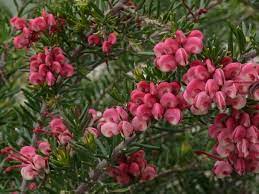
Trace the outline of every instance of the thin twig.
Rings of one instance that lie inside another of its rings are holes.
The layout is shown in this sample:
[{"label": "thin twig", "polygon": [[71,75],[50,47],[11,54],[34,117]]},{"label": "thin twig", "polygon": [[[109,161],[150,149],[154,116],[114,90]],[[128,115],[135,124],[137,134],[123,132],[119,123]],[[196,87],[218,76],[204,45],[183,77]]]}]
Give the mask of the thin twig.
[{"label": "thin twig", "polygon": [[241,56],[241,60],[247,62],[252,59],[256,57],[258,54],[255,50],[253,50],[249,52],[244,54]]},{"label": "thin twig", "polygon": [[[224,1],[222,0],[214,0],[216,1],[211,1],[207,7],[206,8],[205,7],[206,11],[208,11],[214,8],[219,5]],[[200,11],[200,10],[201,9],[197,10],[194,14],[195,17],[192,16],[194,15],[190,15],[190,16],[186,18],[191,19],[193,18],[197,20],[196,21],[198,20],[201,14]]]},{"label": "thin twig", "polygon": [[[188,14],[190,14],[193,18],[194,21],[197,21],[196,15],[194,14],[192,10],[185,1],[186,0],[181,0],[184,7],[185,7],[188,12]],[[187,14],[187,16],[188,16],[188,15]]]}]

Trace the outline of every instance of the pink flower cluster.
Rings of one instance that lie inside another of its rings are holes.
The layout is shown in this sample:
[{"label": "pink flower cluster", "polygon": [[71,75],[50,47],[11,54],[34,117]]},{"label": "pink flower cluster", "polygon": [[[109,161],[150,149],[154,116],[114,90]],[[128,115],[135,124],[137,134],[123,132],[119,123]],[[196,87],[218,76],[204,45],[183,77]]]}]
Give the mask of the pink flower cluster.
[{"label": "pink flower cluster", "polygon": [[134,117],[132,120],[128,113],[125,109],[119,106],[118,106],[114,108],[109,108],[104,111],[101,118],[98,122],[97,129],[106,137],[111,137],[120,134],[125,137],[129,137],[135,132],[145,131],[147,127],[147,121]]},{"label": "pink flower cluster", "polygon": [[228,176],[234,171],[241,175],[250,172],[259,173],[259,113],[249,114],[248,113],[235,110],[233,110],[232,114],[229,116],[223,113],[219,114],[215,117],[214,124],[209,127],[209,136],[216,140],[217,144],[214,148],[214,152],[220,157],[216,163],[213,170],[215,174],[219,177],[223,177]]},{"label": "pink flower cluster", "polygon": [[109,175],[114,178],[115,178],[118,183],[124,185],[126,185],[130,183],[134,180],[146,181],[151,180],[157,175],[157,171],[155,166],[147,163],[145,159],[145,154],[143,150],[139,150],[128,157],[124,156],[118,160],[118,166],[108,168],[107,170]]},{"label": "pink flower cluster", "polygon": [[130,101],[128,104],[128,108],[129,112],[139,120],[142,120],[147,122],[152,119],[159,120],[163,118],[169,123],[173,125],[177,124],[181,121],[182,115],[182,110],[187,107],[185,102],[180,92],[181,85],[177,82],[162,82],[158,84],[155,84],[152,82],[149,83],[145,81],[142,81],[137,84],[137,88],[131,92],[131,96]]},{"label": "pink flower cluster", "polygon": [[160,71],[165,72],[172,72],[176,70],[178,65],[182,66],[186,66],[190,57],[191,54],[200,54],[203,48],[203,33],[198,30],[194,30],[190,32],[187,36],[180,30],[177,30],[175,34],[175,39],[172,38],[168,38],[163,41],[155,45],[154,49],[153,49],[156,57],[155,62],[156,66]]},{"label": "pink flower cluster", "polygon": [[[111,33],[110,33],[106,41],[105,39],[102,44],[102,49],[103,53],[106,53],[107,54],[111,52],[112,46],[116,44],[117,40],[117,37],[115,32]],[[98,35],[94,34],[92,34],[87,37],[88,44],[91,45],[95,46],[99,45],[101,41]]]},{"label": "pink flower cluster", "polygon": [[41,33],[45,32],[45,31],[49,30],[49,33],[56,31],[57,27],[57,21],[53,15],[54,14],[50,14],[45,11],[42,11],[42,16],[32,19],[28,22],[24,19],[17,17],[13,17],[10,21],[11,25],[17,30],[21,30],[21,34],[20,34],[15,37],[14,36],[13,42],[14,46],[19,49],[24,48],[28,48],[30,47],[32,43],[37,41]]},{"label": "pink flower cluster", "polygon": [[97,137],[101,134],[107,137],[111,137],[120,134],[125,137],[129,137],[136,132],[142,132],[146,130],[150,122],[154,119],[158,120],[165,119],[169,123],[173,125],[177,124],[181,121],[182,115],[182,110],[188,107],[188,105],[184,100],[180,93],[180,84],[177,82],[162,82],[156,85],[152,82],[141,81],[137,84],[137,88],[131,92],[131,97],[126,110],[122,107],[118,106],[114,108],[109,108],[105,110],[101,116],[97,117],[97,112],[92,109],[88,112],[92,115],[92,122],[97,123],[97,127],[95,128],[91,126],[86,129],[86,131],[91,133]]},{"label": "pink flower cluster", "polygon": [[51,134],[55,136],[60,144],[66,145],[67,144],[72,140],[73,136],[73,134],[69,131],[67,127],[64,123],[63,119],[59,117],[55,117],[57,118],[53,118],[50,123]]},{"label": "pink flower cluster", "polygon": [[37,128],[33,130],[34,133],[41,134],[45,134],[50,136],[54,136],[57,140],[59,144],[66,145],[72,140],[73,136],[73,134],[72,134],[64,123],[63,119],[60,117],[53,117],[49,124],[50,130],[50,131],[41,128]]},{"label": "pink flower cluster", "polygon": [[71,77],[74,73],[74,68],[70,63],[69,65],[68,60],[63,53],[62,49],[58,47],[55,47],[50,49],[46,48],[44,53],[38,53],[32,56],[30,60],[30,74],[29,79],[31,83],[36,85],[39,84],[47,83],[48,86],[51,86],[55,84],[58,76],[67,77]]},{"label": "pink flower cluster", "polygon": [[[237,62],[233,63],[231,62],[226,64],[224,68],[216,68],[209,58],[204,61],[205,62],[199,60],[193,61],[190,65],[190,67],[183,77],[183,80],[187,85],[185,90],[183,96],[186,101],[191,107],[190,109],[193,114],[198,115],[207,114],[213,102],[216,104],[219,110],[224,111],[228,105],[235,109],[239,109],[243,108],[246,104],[246,99],[251,85],[259,80],[259,66],[255,64],[242,64]],[[257,88],[257,92],[254,92],[254,98],[258,100],[258,95],[259,91]]]},{"label": "pink flower cluster", "polygon": [[32,180],[34,179],[41,174],[44,173],[48,166],[48,161],[51,150],[50,144],[47,142],[39,142],[38,145],[38,150],[45,156],[42,156],[36,153],[37,149],[35,147],[31,146],[25,146],[21,148],[19,152],[15,151],[13,148],[9,147],[3,148],[0,152],[0,154],[4,154],[8,156],[5,159],[5,161],[11,161],[18,162],[21,164],[16,164],[12,166],[7,167],[4,171],[8,172],[17,168],[20,168],[22,177],[26,180]]}]

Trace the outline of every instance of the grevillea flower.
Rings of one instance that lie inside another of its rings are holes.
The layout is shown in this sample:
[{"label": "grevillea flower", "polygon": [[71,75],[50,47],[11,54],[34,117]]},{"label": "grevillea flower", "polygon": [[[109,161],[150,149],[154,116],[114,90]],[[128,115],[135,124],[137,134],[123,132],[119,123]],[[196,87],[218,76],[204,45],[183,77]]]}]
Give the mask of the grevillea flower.
[{"label": "grevillea flower", "polygon": [[49,31],[49,35],[50,34],[55,31],[56,31],[58,23],[53,14],[50,14],[43,10],[42,15],[38,17],[29,20],[29,22],[28,22],[24,19],[20,18],[16,16],[11,19],[10,21],[11,27],[12,25],[15,29],[20,31],[21,33],[15,37],[14,36],[13,42],[14,46],[19,49],[24,48],[29,48],[32,44],[32,43],[37,41],[38,40],[40,35],[44,32]]},{"label": "grevillea flower", "polygon": [[[187,85],[183,95],[184,98],[188,103],[191,107],[192,114],[207,114],[209,109],[211,108],[212,103],[215,103],[220,111],[224,111],[228,105],[235,109],[239,109],[243,108],[246,104],[246,99],[249,92],[249,88],[256,84],[258,79],[259,79],[258,72],[256,72],[256,66],[251,64],[231,63],[226,64],[223,69],[219,68],[216,69],[213,63],[208,58],[204,61],[193,61],[190,68],[188,70],[183,76],[183,80]],[[204,106],[199,106],[195,100],[195,97],[197,100],[200,92],[204,95],[204,91],[209,97],[211,100],[207,99],[207,106],[205,111]],[[249,95],[256,100],[256,91],[255,89],[253,95]]]},{"label": "grevillea flower", "polygon": [[222,114],[217,115],[214,121],[214,124],[210,126],[209,131],[209,135],[217,142],[214,149],[216,156],[215,158],[219,158],[215,165],[213,170],[216,175],[221,178],[227,176],[231,175],[232,171],[236,172],[240,175],[250,172],[254,173],[258,173],[259,165],[258,161],[259,157],[258,158],[259,129],[259,125],[258,121],[259,115],[258,113],[251,113],[251,114],[241,111],[233,110],[232,115]]},{"label": "grevillea flower", "polygon": [[188,60],[192,54],[198,54],[202,51],[203,47],[203,43],[202,42],[203,38],[203,34],[198,30],[194,30],[190,32],[187,36],[180,30],[177,30],[175,34],[175,39],[171,38],[164,39],[166,40],[155,45],[153,50],[155,54],[156,58],[155,60],[156,66],[160,71],[165,72],[174,72],[177,68],[178,65],[182,66],[186,66],[188,64]]},{"label": "grevillea flower", "polygon": [[71,77],[74,73],[74,69],[72,65],[68,63],[68,60],[63,53],[62,49],[58,47],[55,47],[51,49],[45,48],[45,53],[39,53],[32,56],[30,60],[30,74],[29,79],[31,83],[35,85],[40,84],[46,83],[49,87],[55,84],[58,76],[65,77]]},{"label": "grevillea flower", "polygon": [[98,35],[94,34],[90,35],[87,37],[88,44],[91,45],[96,45],[94,46],[99,45],[100,41],[100,39]]},{"label": "grevillea flower", "polygon": [[63,119],[60,117],[53,117],[50,123],[51,134],[56,137],[59,143],[65,145],[66,145],[72,140],[73,136],[73,134],[72,134],[64,123]]},{"label": "grevillea flower", "polygon": [[155,119],[158,120],[164,119],[164,120],[173,125],[177,124],[181,121],[182,117],[182,110],[186,109],[188,106],[184,100],[182,95],[180,92],[180,84],[177,82],[162,82],[158,84],[154,84],[153,82],[140,81],[137,85],[136,89],[131,92],[130,100],[128,103],[127,109],[119,106],[113,108],[109,108],[104,111],[101,117],[97,118],[97,113],[95,110],[91,110],[94,126],[88,127],[87,130],[92,133],[97,137],[98,132],[101,132],[103,136],[110,137],[120,134],[126,138],[127,138],[138,132],[142,132],[146,130],[150,122]]},{"label": "grevillea flower", "polygon": [[50,156],[51,151],[51,147],[49,143],[50,142],[41,141],[43,142],[39,142],[38,144],[38,148],[43,154],[48,156],[49,154]]},{"label": "grevillea flower", "polygon": [[109,167],[107,170],[108,175],[114,178],[118,183],[123,185],[127,185],[132,182],[134,181],[132,180],[146,181],[154,179],[157,174],[157,171],[156,166],[147,163],[145,159],[145,154],[143,150],[140,150],[128,156],[125,156],[121,159],[118,161],[118,165],[116,166]]},{"label": "grevillea flower", "polygon": [[[39,176],[41,174],[45,172],[45,171],[48,167],[48,161],[49,151],[50,148],[48,142],[40,142],[42,143],[40,147],[38,147],[41,152],[43,147],[45,151],[48,151],[48,152],[45,152],[47,157],[44,157],[36,153],[37,149],[35,147],[31,146],[25,146],[21,148],[19,152],[16,151],[12,148],[8,147],[3,150],[1,150],[0,154],[4,154],[7,155],[5,161],[14,161],[19,164],[7,167],[5,170],[7,172],[17,168],[20,168],[23,179],[28,180],[32,180]],[[46,150],[46,145],[48,148],[48,150]]]},{"label": "grevillea flower", "polygon": [[112,46],[116,44],[117,40],[117,36],[115,32],[111,33],[110,33],[107,39],[108,40],[103,41],[102,46],[102,50],[105,54],[109,54],[107,53],[111,52]]},{"label": "grevillea flower", "polygon": [[27,24],[27,23],[25,19],[20,18],[16,16],[12,18],[11,17],[10,24],[17,30],[21,30],[28,25]]}]

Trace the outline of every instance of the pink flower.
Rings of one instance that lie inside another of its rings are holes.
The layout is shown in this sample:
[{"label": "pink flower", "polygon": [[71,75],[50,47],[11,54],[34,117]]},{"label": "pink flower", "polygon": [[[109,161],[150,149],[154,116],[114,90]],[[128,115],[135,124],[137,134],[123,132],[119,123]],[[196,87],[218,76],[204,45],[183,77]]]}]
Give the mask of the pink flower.
[{"label": "pink flower", "polygon": [[47,30],[48,26],[44,18],[45,17],[36,17],[38,18],[31,19],[29,23],[29,25],[30,29],[36,32]]},{"label": "pink flower", "polygon": [[138,103],[139,104],[143,102],[144,100],[145,93],[141,91],[137,90],[133,90],[131,93],[131,101],[135,103]]},{"label": "pink flower", "polygon": [[56,134],[57,133],[64,132],[66,130],[66,126],[64,124],[62,119],[58,117],[54,118],[53,118],[50,123],[50,126],[52,133]]},{"label": "pink flower", "polygon": [[186,37],[184,33],[180,30],[177,30],[175,33],[177,42],[180,44],[184,44],[186,41]]},{"label": "pink flower", "polygon": [[140,170],[139,165],[135,162],[134,162],[130,164],[129,169],[129,173],[136,177],[138,177],[140,174]]},{"label": "pink flower", "polygon": [[238,93],[236,85],[234,84],[232,80],[228,80],[230,81],[225,81],[225,82],[221,89],[224,94],[227,94],[225,95],[233,99],[234,98],[237,96],[237,91]]},{"label": "pink flower", "polygon": [[218,109],[222,111],[226,109],[226,98],[224,93],[220,91],[218,91],[217,93],[216,91],[215,97],[215,101],[217,105],[217,107],[220,108]]},{"label": "pink flower", "polygon": [[108,122],[104,123],[101,127],[101,133],[106,137],[111,137],[115,135],[118,135],[120,132],[117,124],[112,122]]},{"label": "pink flower", "polygon": [[48,86],[53,86],[55,84],[56,80],[56,79],[52,73],[53,72],[48,71],[46,77],[46,79]]},{"label": "pink flower", "polygon": [[237,145],[238,155],[238,156],[243,158],[247,158],[249,154],[249,149],[248,151],[249,147],[248,149],[249,145],[249,142],[245,139],[240,140],[242,141],[238,141],[236,147]]},{"label": "pink flower", "polygon": [[209,95],[212,99],[215,95],[218,90],[219,92],[219,87],[217,83],[214,79],[208,79],[205,86],[205,90]]},{"label": "pink flower", "polygon": [[205,90],[205,84],[204,82],[197,79],[195,79],[191,81],[187,86],[185,91],[184,92],[183,96],[186,101],[190,104],[193,104],[194,102],[194,100],[196,96],[199,93]]},{"label": "pink flower", "polygon": [[156,64],[157,67],[160,71],[165,72],[175,71],[177,67],[176,62],[173,56],[171,55],[162,55],[161,57],[157,59]]},{"label": "pink flower", "polygon": [[165,54],[166,54],[165,49],[165,43],[164,42],[160,42],[154,46],[153,50],[156,56],[156,57],[160,57]]},{"label": "pink flower", "polygon": [[257,88],[253,91],[252,96],[254,99],[254,100],[259,101],[259,88]]},{"label": "pink flower", "polygon": [[22,34],[19,35],[15,37],[14,36],[13,43],[15,47],[16,48],[18,49],[25,48],[29,47],[30,43],[30,41]]},{"label": "pink flower", "polygon": [[202,49],[203,49],[203,45],[202,40],[196,37],[188,37],[184,45],[184,49],[188,52],[187,53],[197,54],[201,53]]},{"label": "pink flower", "polygon": [[133,134],[134,130],[133,126],[132,125],[132,124],[127,121],[121,121],[119,125],[120,130],[124,137],[129,137]]},{"label": "pink flower", "polygon": [[85,130],[86,134],[90,133],[91,134],[95,137],[98,138],[100,135],[101,137],[101,134],[99,130],[93,127],[87,127]]},{"label": "pink flower", "polygon": [[176,107],[178,103],[178,99],[177,98],[174,94],[168,92],[164,94],[160,99],[160,104],[165,108],[174,108]]},{"label": "pink flower", "polygon": [[106,109],[103,113],[103,117],[106,121],[110,121],[116,123],[118,123],[120,120],[119,115],[115,108],[110,108]]},{"label": "pink flower", "polygon": [[122,155],[118,160],[118,164],[116,166],[107,168],[108,174],[110,176],[114,178],[120,184],[124,184],[122,185],[128,184],[134,180],[146,181],[151,180],[157,175],[157,171],[155,166],[147,163],[145,159],[145,154],[143,150],[139,150],[139,151],[133,153],[129,156]]},{"label": "pink flower", "polygon": [[152,110],[152,114],[155,119],[158,120],[162,119],[164,111],[164,110],[163,106],[159,103],[155,103],[153,106]]},{"label": "pink flower", "polygon": [[199,111],[203,112],[207,112],[209,108],[211,105],[211,100],[209,96],[208,96],[206,92],[202,91],[204,92],[200,92],[195,98],[194,103],[195,109],[196,107]]},{"label": "pink flower", "polygon": [[143,171],[141,176],[141,180],[146,181],[154,179],[157,174],[157,171],[155,166],[153,165],[147,165],[145,169]]},{"label": "pink flower", "polygon": [[168,39],[165,39],[163,46],[164,54],[172,54],[176,53],[177,49],[178,51],[179,46],[178,42],[174,39],[170,38],[166,38]]},{"label": "pink flower", "polygon": [[47,14],[45,18],[45,21],[47,22],[47,26],[48,24],[50,27],[58,25],[57,24],[57,22],[53,14]]},{"label": "pink flower", "polygon": [[180,90],[181,87],[179,83],[177,82],[170,82],[172,83],[166,82],[162,82],[158,84],[157,87],[157,94],[160,99],[165,93],[170,92],[174,94],[175,95],[177,95]]},{"label": "pink flower", "polygon": [[23,156],[24,156],[28,159],[32,159],[36,154],[36,149],[32,146],[25,146],[21,148],[19,153]]},{"label": "pink flower", "polygon": [[188,57],[189,57],[187,53],[184,48],[180,48],[176,51],[175,56],[175,61],[182,66],[186,66],[188,62]]},{"label": "pink flower", "polygon": [[72,139],[72,134],[67,130],[64,132],[59,134],[57,137],[58,140],[61,145],[67,145]]},{"label": "pink flower", "polygon": [[21,173],[22,177],[26,180],[33,180],[37,175],[38,177],[38,172],[34,169],[32,165],[26,165],[25,167],[21,168]]},{"label": "pink flower", "polygon": [[226,56],[222,58],[220,62],[223,66],[224,67],[228,64],[234,61],[233,60],[231,57],[227,56]]},{"label": "pink flower", "polygon": [[128,121],[128,116],[129,118],[128,112],[123,108],[119,106],[118,106],[115,108],[121,120],[125,120]]},{"label": "pink flower", "polygon": [[154,96],[149,93],[145,94],[145,95],[143,99],[144,104],[148,107],[153,107],[153,106],[156,102],[157,101],[155,97],[156,96]]},{"label": "pink flower", "polygon": [[255,125],[258,129],[259,127],[259,113],[255,113],[252,117],[251,120],[253,125]]},{"label": "pink flower", "polygon": [[87,38],[88,44],[91,45],[96,45],[94,46],[99,45],[100,41],[100,39],[98,35],[92,34],[93,35],[89,35]]},{"label": "pink flower", "polygon": [[102,51],[107,54],[108,53],[111,51],[111,46],[112,46],[110,42],[106,40],[106,41],[103,42],[102,47]]},{"label": "pink flower", "polygon": [[39,73],[35,72],[31,72],[29,78],[30,82],[33,84],[42,84],[44,81],[44,77]]},{"label": "pink flower", "polygon": [[241,64],[239,63],[230,63],[226,65],[223,69],[226,79],[232,79],[239,75],[239,74],[241,70]]},{"label": "pink flower", "polygon": [[132,126],[133,126],[135,131],[140,131],[142,132],[146,130],[147,128],[147,121],[136,116],[132,119]]},{"label": "pink flower", "polygon": [[11,25],[17,29],[15,30],[21,30],[25,27],[26,27],[27,24],[25,20],[16,16],[14,17],[10,20]]},{"label": "pink flower", "polygon": [[259,157],[258,156],[259,143],[258,138],[259,135],[257,127],[250,125],[254,114],[247,114],[249,113],[233,110],[230,116],[223,114],[219,114],[215,119],[214,124],[210,127],[209,132],[213,138],[217,141],[217,145],[214,147],[214,151],[220,156],[225,158],[228,163],[232,165],[233,169],[240,175],[250,172],[257,171],[257,167],[255,166]]},{"label": "pink flower", "polygon": [[50,142],[40,142],[38,146],[39,150],[45,155],[49,155],[51,152],[51,147],[49,143]]},{"label": "pink flower", "polygon": [[171,124],[173,125],[177,125],[180,121],[182,116],[181,114],[181,110],[177,108],[169,108],[171,109],[167,109],[164,115],[165,120]]},{"label": "pink flower", "polygon": [[243,175],[244,174],[246,169],[245,170],[246,166],[245,168],[245,163],[244,159],[240,158],[239,159],[238,158],[234,164],[234,167],[236,171],[239,175]]},{"label": "pink flower", "polygon": [[192,30],[188,35],[188,37],[195,37],[201,39],[202,41],[204,37],[202,32],[198,30]]},{"label": "pink flower", "polygon": [[257,127],[253,125],[251,126],[247,129],[246,136],[246,137],[250,142],[255,143],[259,143],[257,142],[259,138],[259,131]]},{"label": "pink flower", "polygon": [[219,69],[216,69],[214,73],[213,78],[217,83],[220,87],[221,86],[224,84],[225,80],[225,76],[223,70],[218,68]]},{"label": "pink flower", "polygon": [[112,45],[116,44],[117,41],[117,37],[115,32],[111,33],[110,33],[108,37],[108,42]]},{"label": "pink flower", "polygon": [[152,109],[147,106],[144,104],[143,104],[139,106],[138,107],[136,111],[136,116],[144,120],[149,120],[151,118],[152,114]]},{"label": "pink flower", "polygon": [[230,176],[233,170],[230,164],[226,161],[217,161],[214,166],[213,171],[215,173],[217,177],[222,178],[227,177],[225,176]]},{"label": "pink flower", "polygon": [[35,169],[37,170],[44,169],[46,167],[46,163],[45,159],[41,156],[36,154],[32,159],[33,164]]},{"label": "pink flower", "polygon": [[205,62],[205,63],[207,67],[208,72],[210,73],[214,73],[215,69],[216,69],[215,66],[210,59],[206,59]]},{"label": "pink flower", "polygon": [[259,80],[258,79],[258,73],[256,67],[256,65],[254,64],[248,63],[243,65],[239,76],[241,80],[246,81],[251,81],[251,82]]},{"label": "pink flower", "polygon": [[236,127],[233,132],[233,137],[232,137],[234,141],[239,142],[237,141],[241,141],[244,137],[245,139],[246,133],[246,128],[240,125]]},{"label": "pink flower", "polygon": [[152,83],[149,83],[144,80],[141,81],[136,84],[137,90],[135,91],[140,91],[146,93],[150,92],[150,84]]},{"label": "pink flower", "polygon": [[246,98],[244,96],[238,95],[237,96],[237,97],[233,99],[229,99],[230,103],[232,106],[232,108],[239,110],[243,108],[246,104]]},{"label": "pink flower", "polygon": [[205,81],[206,80],[210,77],[210,75],[206,67],[202,65],[198,65],[193,68],[194,70],[194,75],[196,79],[203,80]]},{"label": "pink flower", "polygon": [[251,123],[249,114],[245,112],[242,112],[240,115],[240,120],[239,118],[240,124],[241,122],[243,126],[246,127],[250,127],[250,125]]},{"label": "pink flower", "polygon": [[208,133],[211,138],[216,139],[221,130],[220,128],[219,128],[215,125],[211,125],[210,127],[209,125]]},{"label": "pink flower", "polygon": [[37,189],[37,184],[34,182],[30,182],[32,183],[29,183],[27,187],[29,191],[33,191]]},{"label": "pink flower", "polygon": [[122,185],[128,185],[130,181],[130,177],[126,174],[122,173],[124,174],[120,174],[122,175],[116,177],[117,182]]},{"label": "pink flower", "polygon": [[73,76],[74,72],[74,67],[70,64],[63,64],[63,66],[61,70],[60,75],[64,77],[69,77]]}]

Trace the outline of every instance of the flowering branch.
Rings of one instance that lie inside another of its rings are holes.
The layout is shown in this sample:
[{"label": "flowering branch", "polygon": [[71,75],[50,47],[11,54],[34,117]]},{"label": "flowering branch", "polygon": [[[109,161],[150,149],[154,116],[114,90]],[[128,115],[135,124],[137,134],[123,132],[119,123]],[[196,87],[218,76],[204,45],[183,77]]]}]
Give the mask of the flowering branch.
[{"label": "flowering branch", "polygon": [[[39,121],[41,120],[42,114],[43,113],[46,111],[46,107],[47,107],[45,103],[43,101],[40,113],[38,115],[37,120],[38,122],[36,123],[35,124],[34,128],[40,127],[39,126]],[[25,194],[26,191],[27,181],[23,176],[23,178],[20,189],[21,193],[21,194]],[[32,140],[31,145],[31,146],[35,147],[37,143],[37,133],[33,132]]]},{"label": "flowering branch", "polygon": [[[94,185],[100,178],[103,173],[103,169],[107,167],[109,164],[107,160],[102,160],[96,167],[93,173],[90,177],[90,180],[88,180],[88,183],[82,183],[76,188],[75,193],[78,194],[83,194],[87,191],[91,190],[91,189]],[[132,136],[126,139],[116,146],[113,151],[111,157],[111,158],[114,162],[118,156],[121,152],[123,150],[132,142],[138,137],[135,135]]]}]

